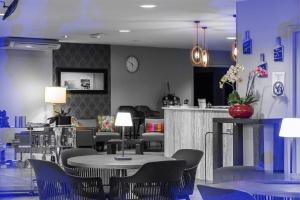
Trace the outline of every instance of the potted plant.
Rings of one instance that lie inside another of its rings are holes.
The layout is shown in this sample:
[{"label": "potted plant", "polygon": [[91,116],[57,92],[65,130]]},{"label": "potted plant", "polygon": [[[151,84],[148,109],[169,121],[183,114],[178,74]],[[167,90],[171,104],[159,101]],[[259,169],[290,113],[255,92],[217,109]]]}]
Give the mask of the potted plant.
[{"label": "potted plant", "polygon": [[253,107],[250,105],[253,103],[257,101],[257,100],[253,92],[256,75],[255,71],[250,72],[248,78],[248,82],[247,84],[246,95],[242,98],[236,89],[236,84],[237,82],[241,82],[241,78],[239,76],[239,72],[245,69],[244,68],[244,67],[238,64],[236,66],[232,65],[227,72],[221,79],[219,83],[220,84],[220,88],[223,88],[224,84],[227,84],[231,86],[233,90],[229,95],[228,100],[228,104],[230,105],[229,110],[229,114],[234,118],[249,118],[253,115],[254,111]]},{"label": "potted plant", "polygon": [[55,122],[56,122],[56,125],[70,125],[71,123],[71,116],[67,116],[70,112],[71,108],[68,108],[66,111],[62,108],[61,107],[59,111],[55,111],[56,115],[54,117],[48,118],[50,121],[49,123],[51,124]]}]

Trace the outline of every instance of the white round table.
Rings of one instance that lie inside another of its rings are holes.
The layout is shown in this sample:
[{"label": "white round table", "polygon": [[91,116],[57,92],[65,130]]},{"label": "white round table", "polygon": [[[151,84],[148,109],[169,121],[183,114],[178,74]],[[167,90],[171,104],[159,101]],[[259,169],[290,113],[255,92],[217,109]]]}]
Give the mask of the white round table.
[{"label": "white round table", "polygon": [[156,155],[125,155],[126,157],[130,157],[133,159],[131,160],[115,160],[115,157],[120,157],[120,155],[111,154],[109,155],[97,155],[79,156],[70,158],[67,160],[68,164],[75,167],[88,168],[92,168],[113,169],[137,169],[139,168],[145,164],[150,162],[165,161],[173,160],[175,159]]}]

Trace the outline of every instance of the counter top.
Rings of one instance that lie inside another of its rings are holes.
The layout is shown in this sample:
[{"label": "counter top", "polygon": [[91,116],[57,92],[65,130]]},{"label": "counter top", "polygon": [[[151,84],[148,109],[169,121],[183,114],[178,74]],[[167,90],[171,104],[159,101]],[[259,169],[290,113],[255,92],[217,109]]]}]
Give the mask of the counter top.
[{"label": "counter top", "polygon": [[193,106],[171,106],[169,107],[164,107],[161,109],[168,110],[182,110],[199,111],[206,111],[223,112],[228,112],[228,107],[224,106],[217,106],[209,108],[201,108]]}]

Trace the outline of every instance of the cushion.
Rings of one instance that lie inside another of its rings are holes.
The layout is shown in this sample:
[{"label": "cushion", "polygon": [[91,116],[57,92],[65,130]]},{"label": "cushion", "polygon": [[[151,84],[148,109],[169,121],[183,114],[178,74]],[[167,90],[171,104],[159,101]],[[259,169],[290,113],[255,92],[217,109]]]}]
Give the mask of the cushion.
[{"label": "cushion", "polygon": [[113,132],[115,131],[114,127],[115,117],[113,116],[98,116],[98,131],[101,132]]},{"label": "cushion", "polygon": [[95,141],[98,142],[107,142],[108,140],[115,139],[120,139],[121,137],[119,133],[115,132],[97,132],[96,135]]},{"label": "cushion", "polygon": [[76,127],[84,127],[93,128],[97,127],[97,120],[95,119],[77,119],[77,123]]},{"label": "cushion", "polygon": [[151,119],[147,118],[146,120],[145,118],[145,132],[155,132],[164,133],[164,120],[162,119]]},{"label": "cushion", "polygon": [[164,134],[156,132],[151,132],[149,133],[143,133],[141,138],[146,141],[152,141],[163,142],[164,140]]}]

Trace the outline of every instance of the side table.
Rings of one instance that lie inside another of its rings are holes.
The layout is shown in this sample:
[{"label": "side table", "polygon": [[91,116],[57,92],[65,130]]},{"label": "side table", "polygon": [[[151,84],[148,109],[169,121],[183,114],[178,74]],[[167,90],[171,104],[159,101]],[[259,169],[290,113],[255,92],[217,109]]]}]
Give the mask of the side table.
[{"label": "side table", "polygon": [[[135,139],[131,140],[125,140],[125,145],[135,145],[136,153],[136,154],[143,155],[144,151],[144,140],[140,139]],[[118,150],[121,150],[121,146],[122,140],[118,139],[112,139],[107,142],[107,154],[116,154],[117,147],[118,145]]]}]

